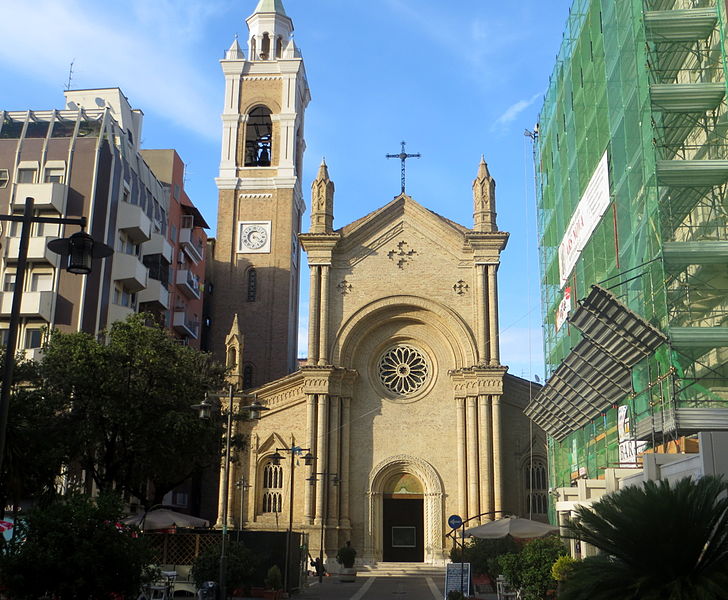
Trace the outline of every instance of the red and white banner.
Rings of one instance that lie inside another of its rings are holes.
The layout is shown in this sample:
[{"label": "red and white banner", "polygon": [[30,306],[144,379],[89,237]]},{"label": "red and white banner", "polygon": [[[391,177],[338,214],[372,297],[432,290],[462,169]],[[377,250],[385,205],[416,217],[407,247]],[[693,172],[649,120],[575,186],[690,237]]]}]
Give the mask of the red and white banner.
[{"label": "red and white banner", "polygon": [[558,249],[560,282],[560,286],[563,287],[577,262],[580,255],[610,204],[610,192],[607,151],[605,152],[597,166],[574,212]]}]

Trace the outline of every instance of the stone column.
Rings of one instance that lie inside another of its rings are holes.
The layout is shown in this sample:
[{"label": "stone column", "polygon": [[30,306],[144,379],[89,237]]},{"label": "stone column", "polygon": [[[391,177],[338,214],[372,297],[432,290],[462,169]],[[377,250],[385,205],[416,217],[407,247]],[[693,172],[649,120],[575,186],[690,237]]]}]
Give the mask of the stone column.
[{"label": "stone column", "polygon": [[[306,409],[307,407],[307,430],[308,438],[307,445],[311,450],[312,454],[316,454],[316,394],[307,394]],[[306,485],[305,488],[304,507],[305,521],[308,525],[313,523],[313,485]],[[311,475],[313,470],[310,466],[307,470],[307,477]]]},{"label": "stone column", "polygon": [[350,510],[350,422],[350,405],[351,399],[348,397],[343,397],[341,411],[341,431],[340,494],[341,503],[340,506],[340,526],[347,528],[351,526],[349,518]]},{"label": "stone column", "polygon": [[332,397],[330,400],[330,421],[329,425],[330,433],[329,463],[328,472],[328,477],[326,482],[328,495],[327,502],[328,524],[334,527],[338,525],[339,510],[338,485],[334,485],[333,476],[335,475],[340,476],[339,459],[341,429],[340,424],[340,397]]},{"label": "stone column", "polygon": [[466,468],[467,462],[465,436],[465,421],[464,398],[456,398],[456,428],[458,456],[458,510],[460,515],[464,520],[468,518],[467,507],[467,479]]},{"label": "stone column", "polygon": [[[502,465],[502,412],[501,395],[492,395],[492,410],[493,464],[494,470],[493,477],[494,499],[494,510],[498,511],[502,511],[502,489],[503,481],[502,474],[503,470]],[[496,513],[496,518],[502,517],[502,513]]]},{"label": "stone column", "polygon": [[[326,472],[328,465],[327,455],[328,455],[328,394],[318,394],[317,451],[316,471],[321,473]],[[321,521],[324,517],[324,496],[325,482],[319,477],[316,487],[316,499],[315,524],[320,525]]]},{"label": "stone column", "polygon": [[[481,488],[481,512],[485,512],[494,510],[493,501],[493,457],[492,434],[491,402],[489,396],[482,394],[478,397],[479,428],[480,466]],[[487,521],[493,519],[495,515],[491,514],[485,516],[483,520]]]},{"label": "stone column", "polygon": [[225,464],[225,457],[224,454],[221,460],[219,477],[218,500],[218,512],[215,527],[221,529],[223,525],[223,521],[222,520],[224,503],[229,492],[223,488]]},{"label": "stone column", "polygon": [[319,323],[320,287],[319,266],[315,265],[310,265],[310,293],[308,349],[309,354],[308,361],[308,365],[316,365],[318,361],[319,341]]},{"label": "stone column", "polygon": [[322,265],[318,268],[321,270],[320,299],[320,310],[319,323],[320,327],[319,334],[319,348],[318,365],[324,365],[328,364],[328,341],[329,329],[328,325],[329,321],[329,283],[330,265]]},{"label": "stone column", "polygon": [[495,366],[500,364],[499,351],[498,305],[497,284],[497,264],[487,264],[488,282],[488,302],[489,324],[490,345],[489,364]]},{"label": "stone column", "polygon": [[477,335],[478,360],[480,364],[484,365],[488,363],[490,347],[488,337],[488,318],[486,308],[488,301],[487,297],[486,274],[486,265],[482,264],[477,264],[475,273],[476,283],[476,294],[475,299],[476,303],[478,328]]},{"label": "stone column", "polygon": [[477,432],[477,423],[476,400],[476,396],[468,396],[466,400],[466,430],[468,482],[468,515],[472,518],[480,513],[479,482],[479,471],[478,458],[479,454]]}]

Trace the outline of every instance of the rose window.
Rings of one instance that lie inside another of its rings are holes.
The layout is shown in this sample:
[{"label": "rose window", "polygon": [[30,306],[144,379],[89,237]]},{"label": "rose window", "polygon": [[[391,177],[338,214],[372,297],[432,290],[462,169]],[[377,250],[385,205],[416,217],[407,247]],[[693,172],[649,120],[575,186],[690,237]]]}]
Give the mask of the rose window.
[{"label": "rose window", "polygon": [[382,383],[389,391],[402,396],[410,394],[418,390],[426,382],[429,371],[428,363],[422,353],[413,347],[404,345],[399,345],[385,352],[379,362],[379,375]]}]

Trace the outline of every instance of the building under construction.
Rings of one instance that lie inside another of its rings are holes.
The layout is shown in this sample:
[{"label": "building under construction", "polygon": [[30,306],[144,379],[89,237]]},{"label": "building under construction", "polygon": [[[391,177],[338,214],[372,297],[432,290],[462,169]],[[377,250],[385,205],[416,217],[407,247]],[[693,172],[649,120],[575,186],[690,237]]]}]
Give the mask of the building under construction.
[{"label": "building under construction", "polygon": [[588,485],[609,490],[608,479],[632,475],[658,453],[698,451],[698,432],[728,430],[728,206],[727,195],[725,5],[723,0],[575,0],[541,114],[536,140],[536,160],[543,316],[548,383],[526,413],[549,434],[550,486],[582,488],[580,500],[589,500]]}]

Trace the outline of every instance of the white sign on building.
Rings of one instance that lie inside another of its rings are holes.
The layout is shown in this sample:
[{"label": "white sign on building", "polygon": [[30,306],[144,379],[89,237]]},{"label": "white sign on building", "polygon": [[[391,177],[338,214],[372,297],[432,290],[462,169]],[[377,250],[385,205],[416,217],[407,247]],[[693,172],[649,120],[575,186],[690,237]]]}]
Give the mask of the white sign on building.
[{"label": "white sign on building", "polygon": [[571,308],[571,288],[567,286],[564,290],[564,295],[558,307],[555,318],[555,324],[557,333],[567,318]]},{"label": "white sign on building", "polygon": [[560,281],[560,286],[563,287],[572,271],[580,255],[610,204],[610,190],[607,152],[605,151],[592,176],[572,216],[558,250]]},{"label": "white sign on building", "polygon": [[618,428],[619,450],[619,464],[634,465],[637,461],[637,454],[643,452],[646,446],[646,442],[638,442],[634,440],[631,431],[631,425],[628,406],[624,405],[618,407]]}]

